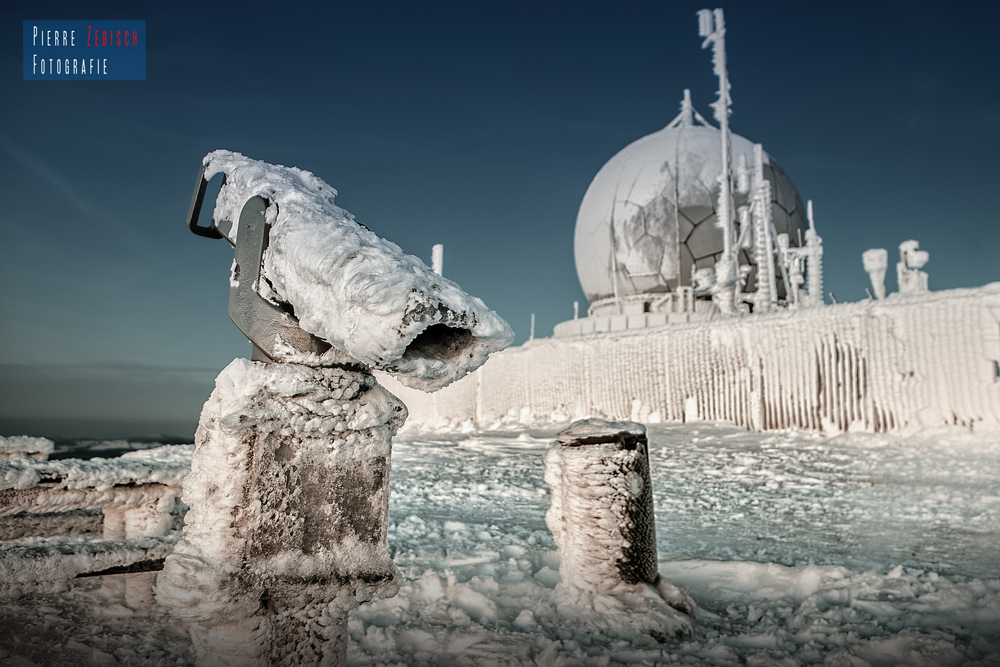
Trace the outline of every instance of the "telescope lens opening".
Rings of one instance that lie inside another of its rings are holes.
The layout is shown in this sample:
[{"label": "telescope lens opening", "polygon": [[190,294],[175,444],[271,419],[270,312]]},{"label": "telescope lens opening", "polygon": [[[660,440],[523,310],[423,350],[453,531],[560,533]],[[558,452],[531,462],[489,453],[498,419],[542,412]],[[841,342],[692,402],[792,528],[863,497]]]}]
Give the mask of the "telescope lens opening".
[{"label": "telescope lens opening", "polygon": [[454,328],[447,325],[438,323],[428,327],[414,338],[407,347],[403,355],[404,359],[417,357],[447,362],[458,358],[473,344],[474,338],[470,330]]}]

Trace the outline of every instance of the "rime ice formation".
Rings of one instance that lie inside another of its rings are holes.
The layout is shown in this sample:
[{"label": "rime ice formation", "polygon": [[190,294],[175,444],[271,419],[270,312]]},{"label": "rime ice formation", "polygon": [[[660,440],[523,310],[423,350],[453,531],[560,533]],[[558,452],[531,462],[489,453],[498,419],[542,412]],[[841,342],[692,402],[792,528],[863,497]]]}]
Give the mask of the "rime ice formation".
[{"label": "rime ice formation", "polygon": [[886,272],[888,267],[888,254],[886,249],[880,248],[866,250],[862,255],[864,269],[869,274],[872,285],[874,297],[878,299],[883,299],[886,295],[886,290],[884,281]]},{"label": "rime ice formation", "polygon": [[928,274],[920,269],[929,261],[929,252],[919,250],[919,243],[914,240],[909,240],[899,244],[900,260],[897,264],[897,282],[900,294],[913,294],[928,292]]},{"label": "rime ice formation", "polygon": [[182,480],[190,468],[192,445],[173,445],[128,453],[115,459],[40,461],[23,460],[0,462],[0,517],[22,513],[39,514],[80,510],[104,510],[103,535],[105,540],[122,540],[145,536],[163,536],[170,532],[173,522],[170,512],[174,509]]},{"label": "rime ice formation", "polygon": [[54,442],[46,438],[23,436],[14,436],[8,437],[0,436],[0,461],[5,461],[25,459],[44,460],[51,454],[54,448]]},{"label": "rime ice formation", "polygon": [[398,588],[398,573],[388,555],[386,542],[390,440],[407,415],[403,404],[377,384],[371,374],[334,368],[315,368],[294,364],[266,364],[237,359],[219,374],[214,391],[202,412],[190,474],[184,481],[183,499],[189,505],[184,538],[167,560],[157,582],[157,599],[190,625],[200,665],[342,664],[346,643],[346,611],[377,594],[390,595]]},{"label": "rime ice formation", "polygon": [[388,378],[380,380],[407,404],[413,425],[494,427],[503,423],[565,421],[593,416],[644,421],[725,420],[756,430],[793,428],[829,432],[852,430],[883,431],[948,424],[1000,426],[1000,282],[979,288],[940,291],[852,303],[705,322],[672,324],[638,330],[625,329],[627,315],[609,320],[618,329],[570,337],[543,339],[495,355],[481,370],[432,396],[408,390]]},{"label": "rime ice formation", "polygon": [[268,210],[270,229],[258,291],[267,300],[292,307],[302,329],[323,339],[354,360],[398,376],[404,384],[433,392],[481,365],[490,354],[509,345],[514,335],[508,324],[480,300],[465,293],[455,283],[435,273],[418,258],[404,254],[399,247],[381,238],[354,220],[352,215],[333,203],[337,191],[310,172],[259,162],[230,151],[218,150],[204,158],[206,180],[221,172],[226,177],[213,213],[220,229],[232,243],[236,241],[236,222],[247,199],[260,194],[274,204]]},{"label": "rime ice formation", "polygon": [[[24,460],[0,462],[0,515],[5,538],[22,537],[20,541],[0,544],[0,596],[14,597],[31,591],[44,590],[78,574],[131,565],[138,561],[163,559],[178,538],[171,535],[174,522],[173,514],[182,479],[189,472],[192,446],[179,445],[132,452],[115,459],[42,461]],[[46,527],[73,532],[73,526],[92,518],[88,516],[70,516],[62,521],[57,513],[77,512],[83,510],[101,510],[101,541],[91,536],[36,537],[24,539],[23,534]],[[129,576],[124,592],[133,602],[150,601],[151,576]]]},{"label": "rime ice formation", "polygon": [[551,491],[551,505],[546,515],[546,522],[559,549],[561,582],[557,588],[557,598],[563,603],[559,609],[572,617],[581,615],[581,607],[591,609],[610,626],[631,626],[631,633],[640,625],[646,633],[659,638],[690,633],[690,622],[676,610],[693,615],[695,606],[691,598],[659,576],[648,448],[645,429],[641,424],[593,419],[579,421],[560,433],[545,457],[545,480]]},{"label": "rime ice formation", "polygon": [[71,537],[100,536],[103,532],[103,513],[99,510],[73,510],[65,512],[34,514],[24,513],[0,517],[0,542],[25,538],[57,535]]},{"label": "rime ice formation", "polygon": [[[66,588],[66,581],[83,574],[89,574],[115,568],[125,568],[138,562],[164,559],[172,551],[180,536],[179,532],[165,536],[143,536],[121,541],[110,541],[87,537],[62,537],[36,538],[0,545],[0,599],[15,599],[22,595],[62,589]],[[150,582],[145,581],[142,587],[148,592]]]},{"label": "rime ice formation", "polygon": [[0,463],[0,490],[26,490],[42,482],[46,482],[48,490],[82,490],[93,489],[100,492],[111,490],[117,487],[127,488],[142,484],[160,484],[178,487],[189,469],[193,447],[189,445],[168,445],[155,448],[130,452],[113,459],[97,458],[86,460],[69,459],[52,461],[17,460]]}]

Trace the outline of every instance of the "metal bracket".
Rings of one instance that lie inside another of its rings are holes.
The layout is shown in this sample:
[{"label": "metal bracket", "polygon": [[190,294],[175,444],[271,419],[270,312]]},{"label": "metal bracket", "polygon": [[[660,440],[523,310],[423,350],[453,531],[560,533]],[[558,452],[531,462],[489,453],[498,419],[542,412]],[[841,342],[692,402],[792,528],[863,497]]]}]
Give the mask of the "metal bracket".
[{"label": "metal bracket", "polygon": [[[187,216],[187,226],[194,233],[198,235],[216,239],[225,238],[219,230],[216,222],[213,218],[209,226],[205,227],[198,226],[198,222],[208,182],[204,175],[206,166],[203,162],[199,171],[194,192]],[[225,185],[225,174],[223,174],[223,185]]]},{"label": "metal bracket", "polygon": [[275,359],[275,345],[279,336],[282,341],[299,351],[307,353],[322,354],[331,348],[329,344],[303,330],[293,316],[260,296],[257,290],[260,274],[263,254],[268,242],[268,231],[265,216],[269,203],[264,197],[258,195],[248,200],[241,211],[238,226],[234,270],[235,286],[231,287],[229,303],[229,315],[234,323],[254,345],[253,360],[270,361]]}]

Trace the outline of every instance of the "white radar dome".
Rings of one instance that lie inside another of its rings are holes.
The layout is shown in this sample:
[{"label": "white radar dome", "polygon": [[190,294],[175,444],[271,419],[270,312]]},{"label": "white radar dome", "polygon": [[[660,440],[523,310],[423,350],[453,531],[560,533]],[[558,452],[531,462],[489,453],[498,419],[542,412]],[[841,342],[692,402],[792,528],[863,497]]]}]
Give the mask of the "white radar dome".
[{"label": "white radar dome", "polygon": [[[631,143],[608,161],[595,176],[580,205],[575,232],[575,260],[581,286],[591,303],[608,297],[674,291],[678,286],[691,284],[692,268],[713,267],[723,248],[722,230],[715,224],[721,169],[721,131],[713,127],[693,124],[692,110],[688,106],[677,119],[665,128]],[[798,247],[808,228],[805,207],[791,180],[771,157],[763,153],[764,175],[772,183],[772,216],[777,233],[789,233],[790,245]],[[753,166],[753,142],[731,133],[732,166],[734,175],[741,155]],[[746,195],[735,194],[735,207],[746,203]],[[740,252],[741,263],[751,264],[746,250]],[[749,277],[747,288],[755,286],[755,270]]]}]

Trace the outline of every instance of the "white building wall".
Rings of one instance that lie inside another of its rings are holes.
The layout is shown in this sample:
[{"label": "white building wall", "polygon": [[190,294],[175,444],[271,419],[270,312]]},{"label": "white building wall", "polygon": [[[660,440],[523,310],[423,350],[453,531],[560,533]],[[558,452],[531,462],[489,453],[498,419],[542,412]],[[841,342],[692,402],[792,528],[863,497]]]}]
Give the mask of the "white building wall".
[{"label": "white building wall", "polygon": [[378,380],[409,406],[409,423],[429,428],[468,426],[491,429],[509,423],[539,423],[597,416],[650,422],[700,419],[728,421],[756,430],[791,428],[830,432],[858,429],[877,432],[922,425],[1000,423],[1000,282],[978,288],[892,296],[888,299],[644,329],[535,340],[496,354],[477,372],[431,395],[407,388],[382,374]]}]

